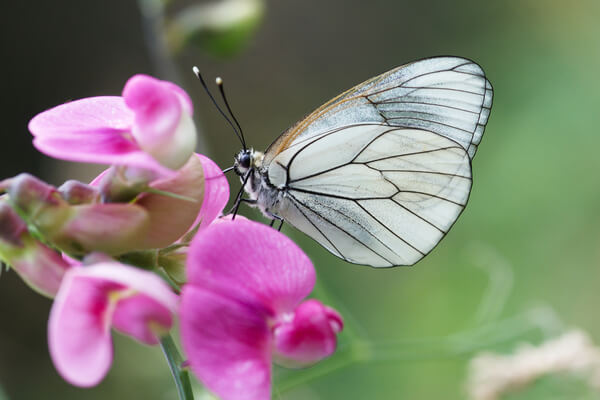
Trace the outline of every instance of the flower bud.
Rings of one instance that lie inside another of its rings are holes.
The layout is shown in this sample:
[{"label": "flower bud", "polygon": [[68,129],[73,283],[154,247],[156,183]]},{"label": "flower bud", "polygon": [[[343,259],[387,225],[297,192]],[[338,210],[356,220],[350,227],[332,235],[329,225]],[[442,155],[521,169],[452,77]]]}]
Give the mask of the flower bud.
[{"label": "flower bud", "polygon": [[71,206],[69,217],[60,228],[49,233],[48,239],[70,254],[84,255],[92,251],[98,251],[113,255],[121,254],[144,247],[145,239],[148,234],[149,224],[149,217],[147,212],[141,207],[135,204],[123,203],[110,203],[106,204],[95,204]]},{"label": "flower bud", "polygon": [[43,295],[53,297],[57,292],[65,272],[71,267],[59,254],[33,238],[29,233],[25,223],[5,201],[0,201],[0,259],[11,266],[31,288]]},{"label": "flower bud", "polygon": [[68,180],[59,187],[58,191],[61,195],[69,204],[74,205],[96,203],[100,201],[100,194],[98,189],[87,184],[74,180]]},{"label": "flower bud", "polygon": [[[0,187],[6,187],[11,204],[23,213],[24,218],[40,232],[46,240],[72,255],[84,255],[92,251],[99,251],[114,255],[142,248],[147,248],[146,244],[150,223],[148,212],[141,206],[129,203],[85,204],[71,205],[61,197],[60,192],[52,186],[28,174],[21,174],[14,178],[4,181]],[[63,189],[69,194],[74,202],[78,201],[75,192],[79,190],[82,199],[95,197],[92,186],[84,189],[84,185],[67,184]]]},{"label": "flower bud", "polygon": [[[91,183],[92,186],[98,187],[101,195],[102,202],[108,203],[111,202],[130,202],[148,187],[148,183],[155,178],[153,171],[130,167],[120,167],[112,166],[96,177]],[[131,174],[130,172],[133,169],[140,174]]]},{"label": "flower bud", "polygon": [[303,367],[317,362],[333,354],[336,348],[337,340],[337,334],[343,329],[343,321],[340,315],[333,309],[322,304],[316,300],[312,299],[302,303],[294,310],[293,314],[282,315],[273,329],[274,345],[274,362],[287,367]]},{"label": "flower bud", "polygon": [[[29,174],[22,173],[14,177],[3,181],[0,185],[0,187],[8,193],[10,202],[25,215],[28,220],[36,220],[39,216],[44,215],[44,218],[48,217],[47,211],[52,210],[59,213],[68,205],[62,198],[56,188]],[[45,219],[44,221],[49,222]]]},{"label": "flower bud", "polygon": [[53,235],[55,231],[59,230],[69,217],[70,212],[69,205],[60,195],[56,188],[27,173],[22,173],[13,178],[8,179],[4,181],[0,185],[8,194],[8,199],[13,207],[19,211],[21,216],[30,224],[34,225],[46,238]]},{"label": "flower bud", "polygon": [[22,235],[27,232],[27,228],[26,224],[9,205],[4,199],[0,199],[0,240],[8,245],[19,246],[23,245],[21,238]]}]

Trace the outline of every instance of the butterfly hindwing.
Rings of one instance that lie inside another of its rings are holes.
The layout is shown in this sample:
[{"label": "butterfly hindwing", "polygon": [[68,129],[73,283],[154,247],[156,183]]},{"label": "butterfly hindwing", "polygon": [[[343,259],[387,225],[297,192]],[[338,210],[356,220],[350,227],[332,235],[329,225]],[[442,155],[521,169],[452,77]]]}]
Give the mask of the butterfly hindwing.
[{"label": "butterfly hindwing", "polygon": [[336,129],[316,136],[282,152],[271,163],[278,166],[269,169],[269,177],[272,184],[286,189],[286,204],[279,209],[281,217],[312,237],[332,252],[350,262],[375,266],[412,265],[423,257],[440,241],[464,208],[471,188],[470,158],[464,148],[452,140],[433,132],[406,128],[395,128],[379,124],[358,124]]}]

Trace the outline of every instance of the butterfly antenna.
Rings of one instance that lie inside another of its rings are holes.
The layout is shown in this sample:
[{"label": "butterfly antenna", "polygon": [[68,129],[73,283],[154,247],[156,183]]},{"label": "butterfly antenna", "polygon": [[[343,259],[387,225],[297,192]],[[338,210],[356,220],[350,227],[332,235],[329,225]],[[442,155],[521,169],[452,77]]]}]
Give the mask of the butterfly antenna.
[{"label": "butterfly antenna", "polygon": [[207,86],[202,76],[198,67],[195,66],[192,68],[194,73],[197,77],[201,83],[204,89],[215,106],[220,113],[230,125],[234,131],[234,132],[242,144],[245,151],[247,149],[243,138],[234,125],[221,108],[218,104],[210,91]]},{"label": "butterfly antenna", "polygon": [[216,79],[216,83],[220,91],[220,93],[228,111],[230,115],[236,124],[240,133],[242,142],[245,151],[246,148],[246,144],[245,139],[242,128],[237,119],[232,111],[232,110],[226,97],[224,89],[224,83],[222,78],[218,77]]}]

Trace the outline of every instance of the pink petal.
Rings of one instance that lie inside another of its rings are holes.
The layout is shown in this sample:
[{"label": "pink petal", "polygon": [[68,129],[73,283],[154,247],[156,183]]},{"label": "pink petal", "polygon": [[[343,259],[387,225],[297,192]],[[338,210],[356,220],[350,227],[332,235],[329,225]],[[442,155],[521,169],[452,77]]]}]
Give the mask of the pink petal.
[{"label": "pink petal", "polygon": [[174,131],[181,117],[182,109],[178,96],[158,80],[146,75],[135,75],[128,80],[123,90],[123,97],[127,106],[135,113],[133,135],[139,141],[156,140],[160,140],[164,134]]},{"label": "pink petal", "polygon": [[109,281],[148,296],[156,301],[173,313],[177,310],[178,302],[178,297],[162,279],[154,273],[125,265],[115,262],[104,262],[82,268],[85,272],[86,276],[91,278]]},{"label": "pink petal", "polygon": [[77,267],[83,265],[82,261],[79,260],[71,257],[65,253],[62,253],[61,255],[63,260],[69,265],[72,267]]},{"label": "pink petal", "polygon": [[133,126],[134,114],[126,105],[122,97],[109,96],[87,98],[66,103],[41,113],[34,117],[29,124],[29,130],[35,137],[33,143],[38,150],[52,157],[70,161],[92,163],[136,166],[153,170],[165,174],[169,173],[169,169],[163,166],[148,154],[142,151],[131,135],[131,130]]},{"label": "pink petal", "polygon": [[149,296],[141,294],[137,294],[120,300],[117,304],[113,316],[113,327],[120,332],[130,336],[143,343],[150,345],[154,345],[159,343],[158,335],[169,331],[173,322],[172,311]]},{"label": "pink petal", "polygon": [[[65,276],[52,308],[49,321],[49,347],[54,364],[61,375],[69,382],[78,386],[93,386],[103,378],[110,367],[112,360],[112,342],[110,334],[110,328],[113,316],[117,317],[118,328],[147,343],[154,343],[148,339],[154,322],[164,328],[171,327],[166,314],[176,312],[178,299],[165,282],[155,274],[115,262],[102,262],[94,265],[71,269]],[[146,327],[140,327],[145,322],[151,325]]]},{"label": "pink petal", "polygon": [[134,111],[135,115],[132,133],[140,147],[150,154],[163,165],[173,169],[177,169],[184,164],[191,155],[195,147],[196,133],[189,114],[183,111],[183,103],[180,99],[181,93],[172,91],[173,85],[145,75],[136,75],[128,80],[123,91],[123,96],[128,107]]},{"label": "pink petal", "polygon": [[85,268],[76,268],[66,275],[52,307],[49,318],[48,335],[50,353],[55,366],[58,371],[65,380],[74,385],[85,387],[93,386],[100,382],[108,371],[112,362],[113,347],[110,332],[110,322],[106,315],[110,312],[108,294],[113,290],[119,290],[121,285],[92,279],[80,274]]},{"label": "pink petal", "polygon": [[193,373],[210,389],[224,400],[270,400],[270,387],[271,373],[270,369],[269,330],[266,321],[265,310],[189,285],[184,286],[180,311],[182,343]]},{"label": "pink petal", "polygon": [[135,204],[121,203],[107,203],[105,204],[91,204],[72,206],[73,211],[70,219],[64,223],[60,231],[52,235],[52,240],[63,248],[68,249],[77,254],[86,253],[92,251],[100,251],[112,254],[119,254],[136,249],[144,248],[145,238],[149,229],[149,216],[145,209]]},{"label": "pink petal", "polygon": [[52,157],[69,161],[137,167],[151,170],[164,175],[172,174],[172,170],[162,165],[151,156],[121,137],[113,132],[93,133],[86,136],[78,134],[69,134],[35,138],[33,142],[34,146],[41,152]]},{"label": "pink petal", "polygon": [[235,296],[249,296],[259,300],[264,306],[272,310],[275,314],[293,310],[298,303],[309,294],[315,284],[315,272],[312,263],[300,248],[283,234],[263,224],[237,217],[234,221],[223,219],[198,232],[191,244],[188,256],[187,268],[188,282],[198,286],[211,288],[220,293],[235,293]]},{"label": "pink petal", "polygon": [[228,181],[218,165],[204,155],[197,154],[202,164],[204,171],[204,180],[205,191],[201,210],[193,226],[200,222],[200,229],[206,228],[215,218],[221,214],[229,199],[230,194]]},{"label": "pink petal", "polygon": [[185,90],[173,83],[168,81],[162,81],[163,86],[164,85],[173,92],[177,95],[184,110],[189,116],[193,115],[193,104],[191,99]]},{"label": "pink petal", "polygon": [[140,195],[135,204],[146,210],[150,219],[150,225],[148,233],[144,239],[144,248],[161,248],[170,245],[182,236],[193,226],[194,220],[199,213],[205,196],[205,184],[203,166],[198,157],[191,157],[186,164],[171,177],[153,181],[149,184],[153,188],[187,197],[195,201],[177,199],[160,194],[148,193]]},{"label": "pink petal", "polygon": [[[166,178],[158,179],[150,183],[153,188],[198,200],[194,202],[176,199],[160,194],[145,193],[135,202],[147,211],[150,218],[150,227],[144,241],[143,248],[156,248],[168,246],[178,239],[192,227],[202,221],[201,227],[207,226],[211,222],[221,213],[228,200],[229,194],[229,188],[226,178],[217,165],[206,156],[196,154],[196,156],[189,159],[187,164],[175,173]],[[106,169],[89,184],[93,187],[98,186],[103,178],[111,169]]]},{"label": "pink petal", "polygon": [[317,300],[311,299],[299,305],[292,315],[283,315],[273,330],[275,357],[281,365],[298,367],[309,365],[333,354],[336,348],[337,340],[337,335],[343,327],[343,321],[340,315],[334,310],[323,305]]},{"label": "pink petal", "polygon": [[54,297],[58,291],[65,273],[71,268],[71,265],[61,258],[60,254],[41,243],[31,238],[27,238],[27,245],[28,249],[19,257],[9,260],[14,269],[32,289],[45,296],[50,297]]},{"label": "pink petal", "polygon": [[[82,99],[70,102],[57,106],[39,114],[32,119],[29,124],[29,129],[35,137],[41,137],[68,134],[81,134],[81,141],[85,140],[86,135],[109,132],[122,133],[130,131],[133,124],[134,114],[126,105],[122,97],[114,96],[101,96]],[[65,148],[65,153],[69,152]]]}]

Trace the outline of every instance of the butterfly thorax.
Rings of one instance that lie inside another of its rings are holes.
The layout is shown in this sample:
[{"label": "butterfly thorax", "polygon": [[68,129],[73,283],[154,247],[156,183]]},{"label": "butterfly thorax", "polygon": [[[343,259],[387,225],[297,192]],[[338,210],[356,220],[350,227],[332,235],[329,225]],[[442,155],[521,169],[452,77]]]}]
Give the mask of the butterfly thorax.
[{"label": "butterfly thorax", "polygon": [[284,195],[283,191],[270,184],[268,177],[268,168],[263,165],[264,153],[251,149],[242,150],[236,155],[234,165],[234,170],[243,184],[245,180],[244,190],[248,195],[249,204],[259,208],[264,215],[269,218],[273,218],[273,214],[277,214],[277,207]]}]

